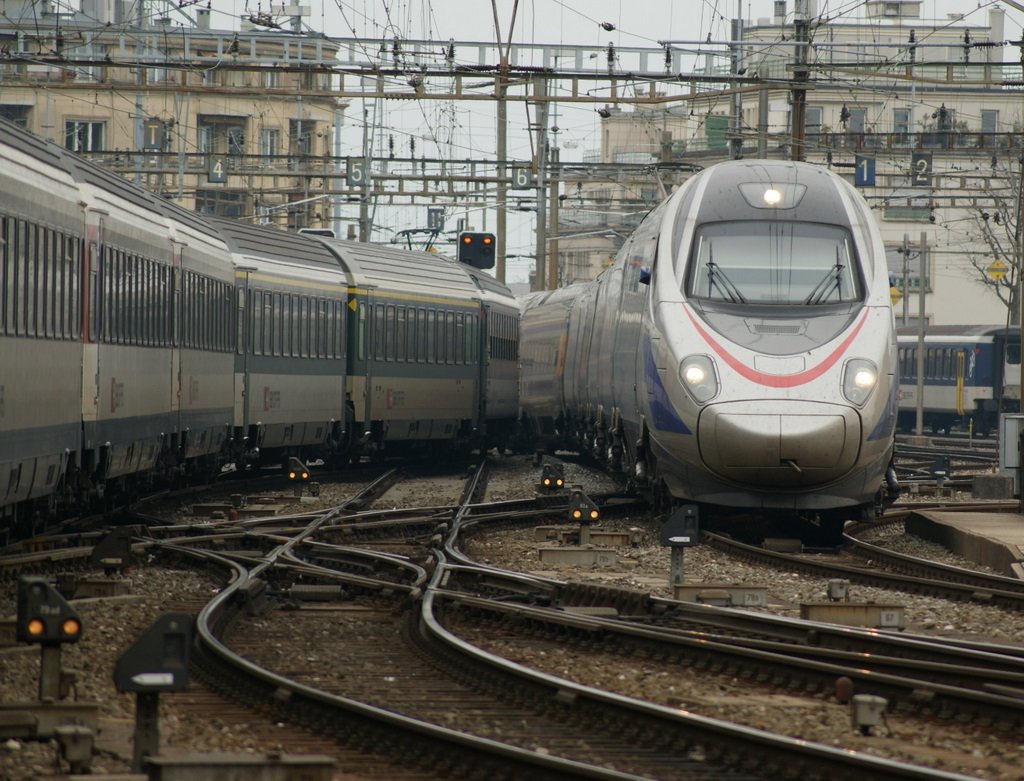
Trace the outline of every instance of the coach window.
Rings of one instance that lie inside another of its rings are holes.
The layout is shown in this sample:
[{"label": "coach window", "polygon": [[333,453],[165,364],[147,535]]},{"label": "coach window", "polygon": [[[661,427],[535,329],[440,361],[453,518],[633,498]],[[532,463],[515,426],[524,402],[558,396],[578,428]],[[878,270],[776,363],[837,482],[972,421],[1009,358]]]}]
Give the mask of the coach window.
[{"label": "coach window", "polygon": [[12,243],[12,229],[13,219],[0,216],[0,333],[8,333],[8,317],[11,310],[11,299],[12,293],[8,278],[9,260],[14,257],[10,250]]},{"label": "coach window", "polygon": [[385,359],[389,361],[394,361],[395,357],[396,313],[394,305],[386,305],[386,311],[385,334]]},{"label": "coach window", "polygon": [[291,356],[293,349],[292,298],[289,294],[275,293],[275,305],[279,307],[276,312],[275,319],[276,336],[275,341],[275,354],[284,357]]},{"label": "coach window", "polygon": [[436,310],[428,310],[426,313],[426,326],[425,331],[426,340],[424,354],[425,361],[429,363],[436,363],[436,358],[434,353],[436,341],[435,339],[436,317]]},{"label": "coach window", "polygon": [[282,341],[284,337],[284,325],[282,319],[286,302],[280,293],[273,293],[268,291],[263,293],[264,299],[264,330],[263,355],[281,355],[282,347]]},{"label": "coach window", "polygon": [[427,325],[427,311],[420,307],[417,311],[417,337],[416,358],[417,362],[423,362],[428,360],[427,347],[428,340]]},{"label": "coach window", "polygon": [[21,288],[24,292],[24,314],[22,332],[27,335],[34,335],[35,307],[35,296],[36,234],[36,227],[34,223],[28,223],[26,227],[23,260],[23,284]]},{"label": "coach window", "polygon": [[407,334],[406,320],[407,314],[405,307],[396,307],[395,314],[395,351],[394,356],[397,361],[404,361],[406,358]]},{"label": "coach window", "polygon": [[20,220],[12,220],[12,226],[8,243],[9,262],[8,266],[9,272],[6,280],[8,300],[7,323],[8,323],[7,332],[11,334],[21,334],[21,314],[19,289],[23,282],[22,257],[24,250],[24,222]]},{"label": "coach window", "polygon": [[67,295],[66,288],[67,281],[65,277],[67,264],[65,257],[65,235],[59,231],[51,231],[50,269],[48,283],[48,304],[53,338],[61,339],[65,337],[65,312],[64,303]]},{"label": "coach window", "polygon": [[373,330],[372,334],[373,342],[373,348],[371,352],[372,357],[377,360],[382,360],[384,356],[384,330],[385,308],[383,304],[378,303],[373,306],[372,314],[373,320]]},{"label": "coach window", "polygon": [[465,336],[464,317],[463,313],[456,313],[454,325],[454,347],[455,351],[454,364],[463,364],[465,361],[464,342]]},{"label": "coach window", "polygon": [[456,333],[455,324],[455,313],[448,310],[445,314],[445,363],[452,364],[456,362],[455,343],[455,337]]},{"label": "coach window", "polygon": [[74,237],[71,242],[71,246],[69,250],[69,272],[70,282],[68,286],[69,296],[70,336],[75,339],[81,336],[81,322],[80,318],[81,308],[79,281],[83,261],[84,243],[81,239]]}]

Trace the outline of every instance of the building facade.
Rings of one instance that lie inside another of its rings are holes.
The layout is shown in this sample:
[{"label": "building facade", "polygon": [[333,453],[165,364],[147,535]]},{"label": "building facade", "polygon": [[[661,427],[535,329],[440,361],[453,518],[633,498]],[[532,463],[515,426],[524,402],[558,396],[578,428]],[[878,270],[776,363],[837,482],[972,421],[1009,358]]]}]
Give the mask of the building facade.
[{"label": "building facade", "polygon": [[332,69],[337,49],[326,38],[299,33],[300,7],[283,8],[288,30],[266,15],[243,20],[240,32],[210,30],[210,11],[190,3],[166,7],[125,0],[83,0],[81,12],[65,13],[47,1],[10,0],[0,18],[0,115],[190,208],[209,214],[274,224],[289,229],[330,227],[332,214],[331,177],[337,175],[333,160],[345,105],[337,99]]}]

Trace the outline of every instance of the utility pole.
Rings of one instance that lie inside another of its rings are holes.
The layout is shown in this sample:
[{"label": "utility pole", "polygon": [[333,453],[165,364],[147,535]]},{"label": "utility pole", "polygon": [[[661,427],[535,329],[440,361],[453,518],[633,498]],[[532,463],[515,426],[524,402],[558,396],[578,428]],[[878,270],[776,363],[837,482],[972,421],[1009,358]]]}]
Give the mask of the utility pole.
[{"label": "utility pole", "polygon": [[547,186],[546,175],[548,150],[547,146],[547,121],[548,117],[547,82],[545,76],[541,75],[535,79],[536,115],[535,125],[537,133],[537,141],[535,150],[536,160],[536,189],[537,193],[536,210],[536,262],[534,290],[546,290],[546,256],[547,250],[546,231]]},{"label": "utility pole", "polygon": [[904,233],[902,249],[903,260],[902,289],[903,299],[902,322],[903,326],[907,326],[909,321],[909,233]]},{"label": "utility pole", "polygon": [[496,257],[495,274],[498,281],[504,283],[506,279],[507,187],[507,131],[508,127],[507,106],[507,95],[509,68],[509,53],[519,0],[514,3],[510,25],[507,46],[503,43],[496,2],[492,0],[492,10],[499,53],[499,69],[495,84],[495,96],[497,100],[497,155],[498,161],[496,196],[497,204],[495,253]]},{"label": "utility pole", "polygon": [[919,303],[916,366],[916,417],[915,432],[917,436],[923,436],[924,353],[925,315],[925,300],[927,273],[929,266],[929,260],[927,244],[927,233],[922,231],[920,235],[919,264],[919,280],[918,295]]},{"label": "utility pole", "polygon": [[[550,183],[550,224],[555,235],[548,244],[547,289],[554,290],[559,287],[558,242],[557,238],[559,219],[559,190],[560,182],[558,176],[552,176]],[[559,160],[559,151],[556,146],[552,151],[552,163],[558,164]]]},{"label": "utility pole", "polygon": [[[733,82],[731,136],[730,141],[731,159],[736,160],[742,156],[742,93],[739,88],[739,82]],[[731,70],[734,75],[739,75],[742,62],[742,52],[741,43],[743,35],[742,0],[737,0],[736,18],[734,18],[732,25]]]},{"label": "utility pole", "polygon": [[808,40],[807,17],[807,0],[796,0],[794,13],[795,35],[794,45],[796,55],[792,88],[792,127],[791,131],[792,143],[792,160],[803,161],[806,118],[806,92],[809,76],[807,61],[807,44]]},{"label": "utility pole", "polygon": [[769,97],[767,85],[762,84],[758,93],[758,125],[757,156],[760,160],[767,158],[768,133],[769,111]]}]

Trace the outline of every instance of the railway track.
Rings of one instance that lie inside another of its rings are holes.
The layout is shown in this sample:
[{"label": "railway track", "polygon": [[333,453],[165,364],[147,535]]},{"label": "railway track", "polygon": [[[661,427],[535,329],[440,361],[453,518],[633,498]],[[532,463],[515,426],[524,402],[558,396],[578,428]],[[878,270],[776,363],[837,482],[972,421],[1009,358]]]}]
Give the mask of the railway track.
[{"label": "railway track", "polygon": [[[460,552],[466,535],[535,524],[546,510],[526,503],[480,504],[481,483],[473,481],[457,505],[376,511],[360,504],[227,527],[215,523],[198,535],[194,524],[160,527],[146,543],[152,555],[230,569],[233,583],[200,612],[203,639],[196,663],[204,679],[278,720],[297,723],[342,739],[347,751],[375,751],[384,746],[397,768],[415,778],[463,775],[563,777],[754,778],[779,777],[864,778],[954,778],[958,776],[799,741],[682,712],[678,707],[655,705],[524,667],[475,648],[461,637],[518,634],[528,645],[546,637],[615,655],[667,659],[672,664],[774,680],[779,687],[826,692],[857,657],[852,633],[819,631],[788,621],[789,639],[770,636],[765,624],[744,630],[729,625],[737,613],[698,606],[699,628],[671,601],[556,582],[478,564]],[[1001,728],[1017,723],[1018,712],[1005,692],[994,692],[976,652],[977,692],[963,696],[940,678],[950,659],[904,656],[874,648],[880,671],[870,677],[902,708],[930,714],[986,719]],[[905,685],[903,695],[893,681],[904,667],[927,667],[936,677]],[[317,667],[317,647],[345,646],[349,661]],[[1006,661],[1001,687],[1020,686],[1014,661]],[[305,654],[274,652],[296,637],[307,638]],[[615,620],[572,609],[615,605]],[[705,648],[703,658],[680,651],[686,645]],[[473,716],[465,725],[452,716],[461,712]],[[765,660],[789,657],[774,669]],[[486,735],[470,734],[473,720]],[[225,630],[233,648],[216,638]],[[257,622],[244,630],[247,613]],[[247,660],[230,658],[240,649]],[[957,661],[966,670],[963,651]]]}]

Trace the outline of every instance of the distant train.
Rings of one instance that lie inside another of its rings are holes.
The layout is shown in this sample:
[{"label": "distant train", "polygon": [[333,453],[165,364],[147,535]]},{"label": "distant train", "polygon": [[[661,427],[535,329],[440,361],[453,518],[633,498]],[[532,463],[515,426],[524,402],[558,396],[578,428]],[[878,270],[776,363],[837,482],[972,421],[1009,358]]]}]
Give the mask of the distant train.
[{"label": "distant train", "polygon": [[60,510],[126,492],[157,479],[216,474],[224,464],[275,464],[293,456],[337,461],[431,446],[484,447],[510,436],[517,420],[518,305],[506,287],[476,268],[435,255],[279,231],[206,218],[180,208],[6,122],[0,121],[0,436],[0,541],[32,532]]},{"label": "distant train", "polygon": [[869,209],[851,185],[823,168],[796,162],[753,160],[717,164],[696,175],[648,215],[597,281],[528,297],[524,302],[521,330],[521,402],[525,423],[545,447],[582,447],[645,487],[664,505],[681,502],[702,504],[710,514],[735,513],[779,516],[811,537],[834,540],[846,519],[869,516],[898,492],[892,461],[897,408],[896,341],[883,242]]},{"label": "distant train", "polygon": [[[1000,413],[1016,413],[1020,411],[1021,351],[1019,327],[987,326],[928,326],[924,336],[922,425],[933,433],[947,432],[955,427],[986,437],[997,430]],[[910,432],[916,429],[918,402],[918,336],[916,326],[898,329],[898,348],[900,395],[898,425],[900,430]]]}]

